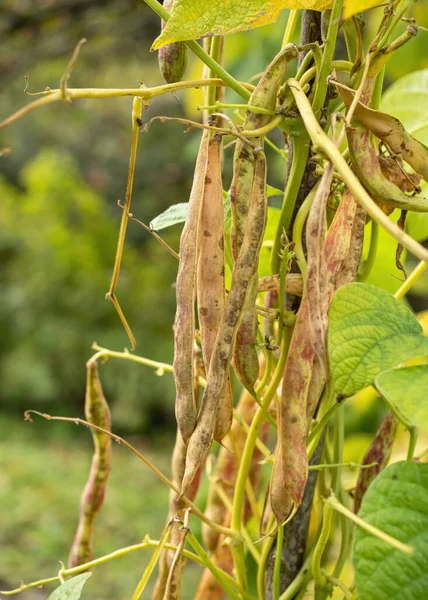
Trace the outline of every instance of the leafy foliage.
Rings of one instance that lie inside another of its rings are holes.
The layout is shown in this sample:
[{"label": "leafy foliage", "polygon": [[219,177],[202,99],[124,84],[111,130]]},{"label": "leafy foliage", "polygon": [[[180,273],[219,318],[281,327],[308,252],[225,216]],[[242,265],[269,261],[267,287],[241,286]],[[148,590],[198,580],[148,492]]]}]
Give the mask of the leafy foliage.
[{"label": "leafy foliage", "polygon": [[415,548],[414,556],[408,556],[364,530],[360,528],[356,529],[353,544],[353,561],[356,573],[356,585],[359,597],[365,600],[397,600],[401,599],[416,600],[425,596],[428,585],[428,549],[426,541],[426,533],[428,526],[428,518],[426,508],[426,499],[428,491],[428,464],[405,462],[398,462],[385,469],[373,482],[365,495],[359,515],[362,519],[401,541]]},{"label": "leafy foliage", "polygon": [[[276,21],[281,11],[285,9],[307,9],[321,11],[331,8],[332,0],[223,0],[206,0],[202,3],[197,0],[176,0],[173,6],[170,18],[164,30],[151,47],[155,50],[166,44],[183,40],[188,40],[209,35],[225,35],[265,25]],[[344,18],[349,18],[355,14],[376,5],[377,0],[348,0],[345,4]]]},{"label": "leafy foliage", "polygon": [[65,582],[50,595],[48,600],[79,600],[84,586],[87,580],[93,573],[85,573],[76,576]]},{"label": "leafy foliage", "polygon": [[386,370],[375,378],[376,389],[392,403],[417,427],[428,433],[428,406],[426,400],[426,392],[428,388],[428,365],[417,365],[398,369]]},{"label": "leafy foliage", "polygon": [[422,334],[422,328],[413,314],[402,304],[392,296],[376,287],[365,284],[353,283],[339,289],[332,301],[329,316],[329,329],[328,344],[332,375],[338,393],[350,395],[371,384],[377,374],[408,359],[428,353],[428,340]]}]

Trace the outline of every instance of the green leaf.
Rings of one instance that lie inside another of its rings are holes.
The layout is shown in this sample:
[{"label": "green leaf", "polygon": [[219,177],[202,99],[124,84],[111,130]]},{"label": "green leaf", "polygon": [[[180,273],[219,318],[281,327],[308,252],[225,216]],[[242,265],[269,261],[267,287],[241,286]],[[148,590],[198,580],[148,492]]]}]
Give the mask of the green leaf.
[{"label": "green leaf", "polygon": [[49,596],[48,600],[78,600],[80,599],[83,587],[87,580],[93,573],[84,573],[72,578],[68,580],[61,585]]},{"label": "green leaf", "polygon": [[352,559],[355,570],[355,578],[358,597],[362,600],[421,600],[428,597],[428,513],[427,508],[428,486],[428,464],[408,462],[397,462],[385,469],[372,483],[365,494],[359,516],[367,522],[416,549],[414,555],[409,556],[360,528],[356,528],[352,549]]},{"label": "green leaf", "polygon": [[428,435],[428,400],[427,396],[428,384],[428,365],[418,365],[397,369],[393,369],[385,371],[376,377],[375,382],[376,387],[383,396],[392,403],[416,426],[422,428]]},{"label": "green leaf", "polygon": [[156,217],[150,222],[150,226],[154,231],[158,231],[176,224],[182,223],[186,221],[188,210],[188,203],[179,203],[171,206],[165,211]]},{"label": "green leaf", "polygon": [[380,109],[398,118],[413,137],[428,145],[428,118],[426,108],[428,100],[428,69],[424,69],[409,74],[399,79],[390,86],[383,96]]},{"label": "green leaf", "polygon": [[352,283],[339,289],[334,296],[331,305],[329,315],[328,348],[332,376],[337,392],[346,395],[350,395],[371,384],[379,373],[396,366],[406,360],[428,354],[428,339],[423,337],[421,326],[415,317],[405,305],[386,292],[374,286],[358,283]]},{"label": "green leaf", "polygon": [[[150,226],[155,232],[177,224],[183,223],[186,221],[188,212],[188,202],[184,203],[181,203],[171,206],[162,213],[156,217],[150,222]],[[224,214],[225,222],[231,217],[230,201],[230,192],[223,192],[224,200]],[[269,197],[279,195],[283,195],[283,191],[268,185],[267,188],[267,196]]]}]

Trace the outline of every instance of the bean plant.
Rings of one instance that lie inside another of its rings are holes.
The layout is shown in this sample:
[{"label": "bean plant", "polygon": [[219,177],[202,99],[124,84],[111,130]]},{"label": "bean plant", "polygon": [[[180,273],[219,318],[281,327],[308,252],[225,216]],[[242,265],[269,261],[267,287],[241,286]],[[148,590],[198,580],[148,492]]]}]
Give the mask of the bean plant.
[{"label": "bean plant", "polygon": [[[427,430],[428,341],[418,320],[403,300],[428,266],[428,250],[406,231],[406,215],[428,212],[428,200],[421,195],[421,180],[428,181],[428,150],[397,118],[380,110],[386,63],[421,31],[412,16],[414,0],[392,0],[376,8],[380,24],[367,41],[360,11],[374,8],[378,1],[282,0],[167,0],[163,6],[155,0],[144,0],[163,22],[154,44],[165,85],[124,89],[84,89],[67,85],[85,39],[79,42],[57,89],[47,89],[0,124],[8,127],[34,110],[58,101],[70,102],[82,98],[133,97],[129,170],[113,273],[107,296],[122,322],[132,348],[123,352],[94,345],[95,353],[87,363],[86,419],[51,416],[30,409],[25,416],[70,421],[90,427],[96,450],[81,501],[80,518],[67,567],[47,578],[1,593],[7,596],[53,582],[61,582],[50,598],[80,598],[84,583],[96,566],[134,551],[153,552],[145,572],[126,574],[136,582],[132,600],[147,597],[147,583],[154,578],[153,600],[178,599],[182,594],[199,599],[289,600],[296,598],[422,599],[428,596],[427,496],[428,466],[415,452],[419,432]],[[148,230],[177,260],[173,366],[137,355],[137,341],[116,296],[129,219],[139,138],[150,127],[170,127],[172,119],[200,131],[190,200],[182,199],[154,220]],[[170,477],[159,471],[139,451],[115,433],[97,371],[107,360],[130,360],[174,375],[177,432]],[[112,438],[138,456],[170,489],[165,528],[159,539],[147,538],[102,557],[93,558],[92,526],[108,489]],[[281,47],[263,71],[241,82],[222,66],[227,35],[274,22],[284,8],[290,9]],[[345,407],[364,398],[382,396],[389,409],[358,468],[356,484],[349,488],[344,477]],[[205,91],[200,121],[162,116],[148,121],[144,111],[159,96],[199,87]],[[366,281],[375,263],[380,229],[397,242],[396,261],[405,278],[394,296]],[[267,186],[271,166],[264,149],[268,147],[283,160],[284,191]],[[204,567],[197,590],[182,590],[182,571],[191,560]],[[407,460],[389,463],[398,427],[408,430]],[[162,238],[162,228],[178,222],[184,224],[178,254]],[[188,51],[200,58],[203,76],[195,81],[185,78]],[[405,249],[421,262],[407,275],[400,257]],[[223,181],[223,164],[229,160],[233,174],[229,190]],[[205,507],[197,496],[200,480],[209,482]],[[282,194],[281,210],[271,208],[270,196]],[[229,88],[242,99],[233,105],[225,100]],[[350,556],[355,580],[342,574]],[[338,58],[338,40],[346,41],[346,58]],[[202,538],[192,533],[196,519],[202,521]]]}]

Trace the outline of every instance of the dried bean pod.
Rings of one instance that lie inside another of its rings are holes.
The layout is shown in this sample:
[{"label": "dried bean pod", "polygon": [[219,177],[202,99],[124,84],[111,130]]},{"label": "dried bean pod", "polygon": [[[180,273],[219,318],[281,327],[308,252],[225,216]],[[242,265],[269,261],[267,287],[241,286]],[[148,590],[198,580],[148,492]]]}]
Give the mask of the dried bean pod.
[{"label": "dried bean pod", "polygon": [[[353,115],[378,138],[384,142],[395,153],[402,156],[405,161],[428,182],[428,147],[410,135],[399,120],[390,115],[370,108],[359,102]],[[354,95],[354,91],[338,85],[339,92],[346,105],[349,107],[353,100]]]},{"label": "dried bean pod", "polygon": [[180,239],[180,256],[178,272],[176,282],[176,297],[177,307],[174,324],[174,374],[176,389],[176,402],[175,411],[178,426],[185,442],[189,439],[195,427],[197,411],[196,400],[194,396],[194,377],[193,350],[195,323],[194,310],[196,279],[198,236],[200,216],[203,198],[205,174],[206,170],[209,136],[209,132],[204,129],[196,163],[194,178],[189,203],[189,213]]},{"label": "dried bean pod", "polygon": [[[185,73],[187,65],[187,45],[183,42],[175,42],[161,47],[158,52],[158,57],[160,72],[167,84],[175,83],[181,81]],[[170,11],[175,0],[164,0],[163,6],[166,10]],[[161,20],[161,30],[162,32],[166,24],[165,21]]]},{"label": "dried bean pod", "polygon": [[201,409],[194,432],[189,442],[186,461],[186,471],[184,476],[181,490],[182,494],[186,493],[198,469],[205,459],[210,449],[214,434],[220,402],[224,395],[228,379],[228,375],[237,332],[239,326],[249,282],[257,271],[259,254],[264,232],[267,207],[266,184],[266,159],[263,151],[256,154],[255,168],[249,215],[240,253],[233,269],[231,285],[212,355],[207,380],[207,386],[203,395]]},{"label": "dried bean pod", "polygon": [[[212,477],[214,483],[210,485],[205,513],[215,523],[222,524],[226,518],[227,510],[218,492],[218,486],[222,488],[225,494],[232,500],[240,462],[246,440],[247,434],[238,420],[234,420],[232,426],[229,437],[233,448],[233,452],[223,446],[219,452]],[[258,406],[254,398],[248,391],[244,390],[237,406],[236,411],[247,425],[251,424]],[[256,448],[253,455],[250,473],[250,479],[254,489],[258,489],[261,471],[261,455],[260,451]],[[216,549],[220,534],[202,522],[202,535],[205,546],[211,552]],[[259,436],[262,441],[266,443],[269,430],[269,421],[264,421]],[[249,518],[249,512],[245,510],[247,519]]]},{"label": "dried bean pod", "polygon": [[[197,282],[197,290],[199,325],[201,333],[201,344],[206,372],[208,372],[213,348],[221,320],[225,303],[224,260],[224,221],[221,154],[222,146],[221,137],[216,135],[209,140],[208,156],[205,179],[203,203],[199,227],[200,231]],[[231,386],[228,381],[224,397],[221,402],[218,415],[215,434],[215,439],[220,442],[229,432],[232,422],[233,407]]]},{"label": "dried bean pod", "polygon": [[391,181],[385,177],[382,171],[379,159],[371,144],[369,130],[361,127],[350,127],[347,132],[349,151],[350,157],[354,168],[363,185],[376,201],[386,204],[392,207],[419,212],[428,212],[428,200],[424,198],[407,195]]},{"label": "dried bean pod", "polygon": [[[79,523],[69,558],[69,568],[75,567],[92,560],[92,533],[95,516],[100,509],[104,499],[107,481],[111,468],[112,451],[111,446],[111,438],[104,433],[91,429],[95,450],[93,457],[90,474],[81,498]],[[98,374],[98,364],[90,360],[87,364],[87,382],[85,404],[85,415],[88,422],[110,431],[111,427],[111,421],[109,408],[103,393]]]},{"label": "dried bean pod", "polygon": [[370,484],[375,478],[388,464],[391,454],[395,438],[398,425],[398,420],[390,410],[385,417],[375,437],[365,455],[362,464],[367,465],[376,462],[377,464],[369,468],[360,468],[354,495],[354,513],[358,512],[364,495]]},{"label": "dried bean pod", "polygon": [[[176,440],[172,456],[172,464],[171,471],[173,484],[180,489],[185,470],[186,456],[186,446],[183,441],[181,433],[177,430]],[[174,551],[164,549],[159,564],[159,574],[155,584],[152,596],[152,600],[163,600],[169,574],[174,556]],[[177,515],[180,519],[184,518],[185,503],[177,498],[176,493],[171,490],[169,497],[169,510],[167,518],[168,523],[173,516]],[[188,492],[187,497],[191,500],[195,499],[199,486],[202,471],[202,467],[196,475]],[[175,523],[172,528],[169,542],[177,546],[180,541],[180,528],[179,524]]]},{"label": "dried bean pod", "polygon": [[[285,286],[285,291],[289,294],[300,296],[303,294],[303,276],[299,273],[289,273],[286,275]],[[259,278],[258,287],[258,292],[279,291],[280,287],[280,282],[279,275],[270,275]]]},{"label": "dried bean pod", "polygon": [[[306,435],[325,381],[325,376],[319,359],[316,354],[308,325],[309,311],[307,295],[302,300],[294,329],[284,373],[284,380],[288,383],[282,387],[282,395],[278,415],[278,444],[270,487],[271,505],[278,522],[284,522],[293,510],[297,509],[302,499],[307,479]],[[340,286],[355,280],[362,248],[365,214],[358,206],[351,193],[346,190],[325,239],[324,250],[324,275],[326,281],[327,309],[334,291]]]},{"label": "dried bean pod", "polygon": [[[234,368],[241,382],[250,393],[254,394],[254,386],[259,374],[258,356],[256,346],[258,324],[255,306],[258,288],[256,271],[249,285],[251,286],[245,302],[241,324],[237,334],[234,361]],[[235,260],[239,254],[246,226],[249,208],[254,169],[254,156],[242,141],[238,140],[234,157],[234,172],[231,187],[231,199],[232,221],[231,232],[232,248]],[[284,77],[288,62],[293,58],[297,58],[297,51],[294,45],[289,45],[277,55],[270,64],[253,92],[248,105],[274,111],[276,106],[278,91]],[[273,116],[254,112],[249,108],[242,126],[247,130],[255,130],[266,125],[272,120]],[[254,143],[263,145],[263,139],[256,138]]]},{"label": "dried bean pod", "polygon": [[252,280],[249,285],[249,291],[245,303],[243,314],[242,321],[237,334],[234,359],[233,363],[235,371],[244,387],[252,394],[255,395],[254,386],[259,376],[259,360],[257,350],[257,343],[258,321],[256,310],[256,305],[258,290],[258,277],[256,272]]}]

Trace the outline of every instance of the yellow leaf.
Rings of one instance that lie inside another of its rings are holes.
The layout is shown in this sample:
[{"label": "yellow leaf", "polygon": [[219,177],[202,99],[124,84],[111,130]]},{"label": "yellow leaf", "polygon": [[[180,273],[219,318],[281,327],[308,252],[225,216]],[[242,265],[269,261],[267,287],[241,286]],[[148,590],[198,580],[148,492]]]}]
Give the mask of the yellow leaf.
[{"label": "yellow leaf", "polygon": [[[275,22],[283,9],[309,9],[319,11],[323,11],[332,7],[334,0],[190,0],[175,0],[172,8],[171,15],[163,31],[153,44],[152,51],[170,43],[185,40],[190,40],[212,35],[224,35],[246,30]],[[345,0],[343,18],[347,19],[359,12],[369,9],[378,4],[381,0]]]},{"label": "yellow leaf", "polygon": [[276,21],[282,9],[309,9],[321,11],[331,7],[333,0],[203,0],[175,0],[169,21],[160,36],[155,41],[151,49],[155,50],[167,44],[178,41],[195,39],[209,35],[223,35],[237,32],[268,24]]},{"label": "yellow leaf", "polygon": [[343,15],[344,19],[348,19],[354,15],[358,13],[369,9],[382,3],[378,0],[348,0],[345,4],[344,12]]}]

